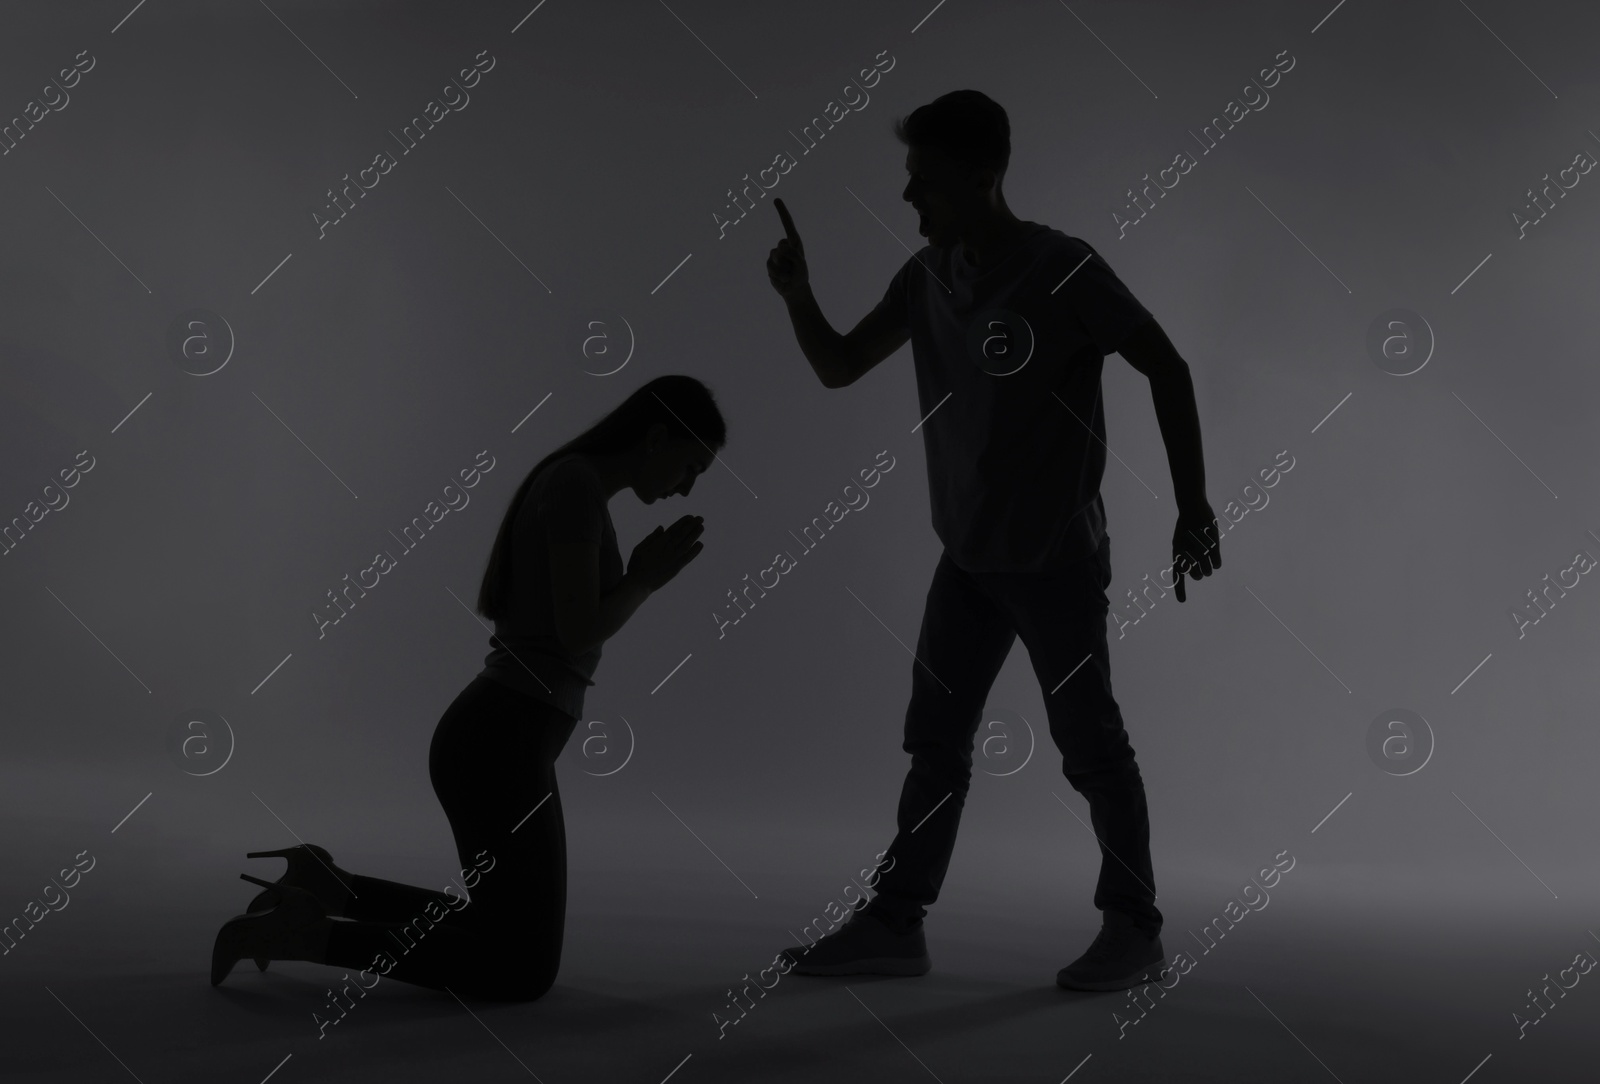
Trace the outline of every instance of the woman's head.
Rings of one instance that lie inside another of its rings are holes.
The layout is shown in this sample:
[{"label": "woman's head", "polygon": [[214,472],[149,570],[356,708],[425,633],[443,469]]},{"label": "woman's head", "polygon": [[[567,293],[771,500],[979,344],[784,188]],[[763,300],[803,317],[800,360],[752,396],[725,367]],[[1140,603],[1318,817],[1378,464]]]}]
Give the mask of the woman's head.
[{"label": "woman's head", "polygon": [[620,457],[635,464],[629,484],[646,503],[678,493],[687,494],[694,480],[726,442],[726,423],[709,389],[700,381],[687,375],[671,374],[651,379],[593,425],[546,455],[530,470],[511,499],[493,545],[478,596],[478,613],[494,621],[508,614],[512,596],[511,533],[518,511],[538,473],[557,458],[576,453],[600,457]]},{"label": "woman's head", "polygon": [[695,478],[707,469],[713,459],[713,449],[696,437],[678,435],[664,422],[649,422],[642,439],[629,457],[635,464],[629,483],[640,500],[648,503],[675,494],[687,496]]}]

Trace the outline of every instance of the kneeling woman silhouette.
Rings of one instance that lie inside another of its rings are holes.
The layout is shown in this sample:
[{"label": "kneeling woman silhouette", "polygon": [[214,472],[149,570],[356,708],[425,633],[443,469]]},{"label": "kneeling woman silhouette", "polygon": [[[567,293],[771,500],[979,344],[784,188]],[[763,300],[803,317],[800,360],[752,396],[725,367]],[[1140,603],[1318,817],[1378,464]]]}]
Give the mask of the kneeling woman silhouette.
[{"label": "kneeling woman silhouette", "polygon": [[248,855],[287,858],[287,872],[275,883],[241,874],[264,887],[245,914],[225,922],[214,941],[212,984],[220,984],[240,959],[253,958],[263,971],[271,959],[319,962],[468,996],[506,1000],[536,1000],[554,984],[562,951],[566,898],[565,832],[553,763],[577,724],[605,640],[617,632],[651,593],[664,585],[701,551],[702,518],[688,514],[639,541],[624,572],[606,501],[626,487],[647,503],[689,491],[726,441],[726,424],[709,390],[692,376],[668,375],[652,379],[586,431],[551,452],[530,471],[511,499],[489,557],[476,606],[496,627],[484,669],[454,698],[435,728],[428,760],[432,785],[449,821],[471,899],[343,871],[323,848],[310,844]]}]

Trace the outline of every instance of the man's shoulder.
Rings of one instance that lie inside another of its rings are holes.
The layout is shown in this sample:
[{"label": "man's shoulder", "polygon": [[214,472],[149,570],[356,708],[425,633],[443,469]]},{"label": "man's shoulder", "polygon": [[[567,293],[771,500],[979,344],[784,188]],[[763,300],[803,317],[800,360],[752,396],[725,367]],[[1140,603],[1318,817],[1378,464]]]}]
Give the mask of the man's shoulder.
[{"label": "man's shoulder", "polygon": [[936,268],[944,254],[944,250],[932,244],[926,244],[914,252],[901,264],[900,272],[910,275],[931,268]]},{"label": "man's shoulder", "polygon": [[1081,238],[1053,227],[1046,226],[1037,236],[1036,241],[1044,251],[1054,256],[1069,257],[1079,260],[1090,254],[1098,254],[1091,244]]},{"label": "man's shoulder", "polygon": [[1108,276],[1120,283],[1120,277],[1115,269],[1091,243],[1079,237],[1053,229],[1042,234],[1041,262],[1048,261],[1053,270],[1059,267],[1063,275],[1070,274],[1084,267],[1092,257],[1095,261],[1093,273],[1081,275],[1081,282],[1086,283],[1095,280],[1105,281]]}]

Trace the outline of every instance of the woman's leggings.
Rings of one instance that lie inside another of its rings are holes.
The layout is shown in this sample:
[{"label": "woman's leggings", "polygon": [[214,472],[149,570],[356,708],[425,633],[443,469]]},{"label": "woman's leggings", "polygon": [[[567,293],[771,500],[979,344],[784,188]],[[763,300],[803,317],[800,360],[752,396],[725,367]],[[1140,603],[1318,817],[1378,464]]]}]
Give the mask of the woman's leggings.
[{"label": "woman's leggings", "polygon": [[553,764],[576,726],[575,718],[480,674],[457,696],[442,716],[431,742],[429,765],[432,784],[451,826],[470,898],[358,875],[345,920],[335,920],[324,962],[418,985],[486,999],[531,1000],[542,996],[555,981],[562,949],[566,898],[565,831]]}]

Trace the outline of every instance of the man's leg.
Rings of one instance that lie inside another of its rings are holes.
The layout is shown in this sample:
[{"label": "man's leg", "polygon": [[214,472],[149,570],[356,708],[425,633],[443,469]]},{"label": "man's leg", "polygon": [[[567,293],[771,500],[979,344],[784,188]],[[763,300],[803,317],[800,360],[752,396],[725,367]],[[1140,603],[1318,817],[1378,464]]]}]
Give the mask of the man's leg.
[{"label": "man's leg", "polygon": [[948,868],[970,779],[974,738],[988,693],[1017,636],[1008,616],[972,576],[942,553],[929,588],[913,666],[912,694],[906,715],[903,748],[912,758],[897,810],[897,834],[883,860],[884,869],[867,910],[898,931],[916,929],[938,894]]},{"label": "man's leg", "polygon": [[1126,921],[1147,935],[1158,936],[1164,919],[1156,905],[1149,837],[1149,818],[1142,778],[1112,690],[1106,624],[1109,602],[1105,592],[1111,581],[1109,537],[1097,553],[1058,572],[984,577],[1006,601],[1044,692],[1051,734],[1062,755],[1062,770],[1072,787],[1089,800],[1091,824],[1100,846],[1102,861],[1093,901],[1110,922]]}]

